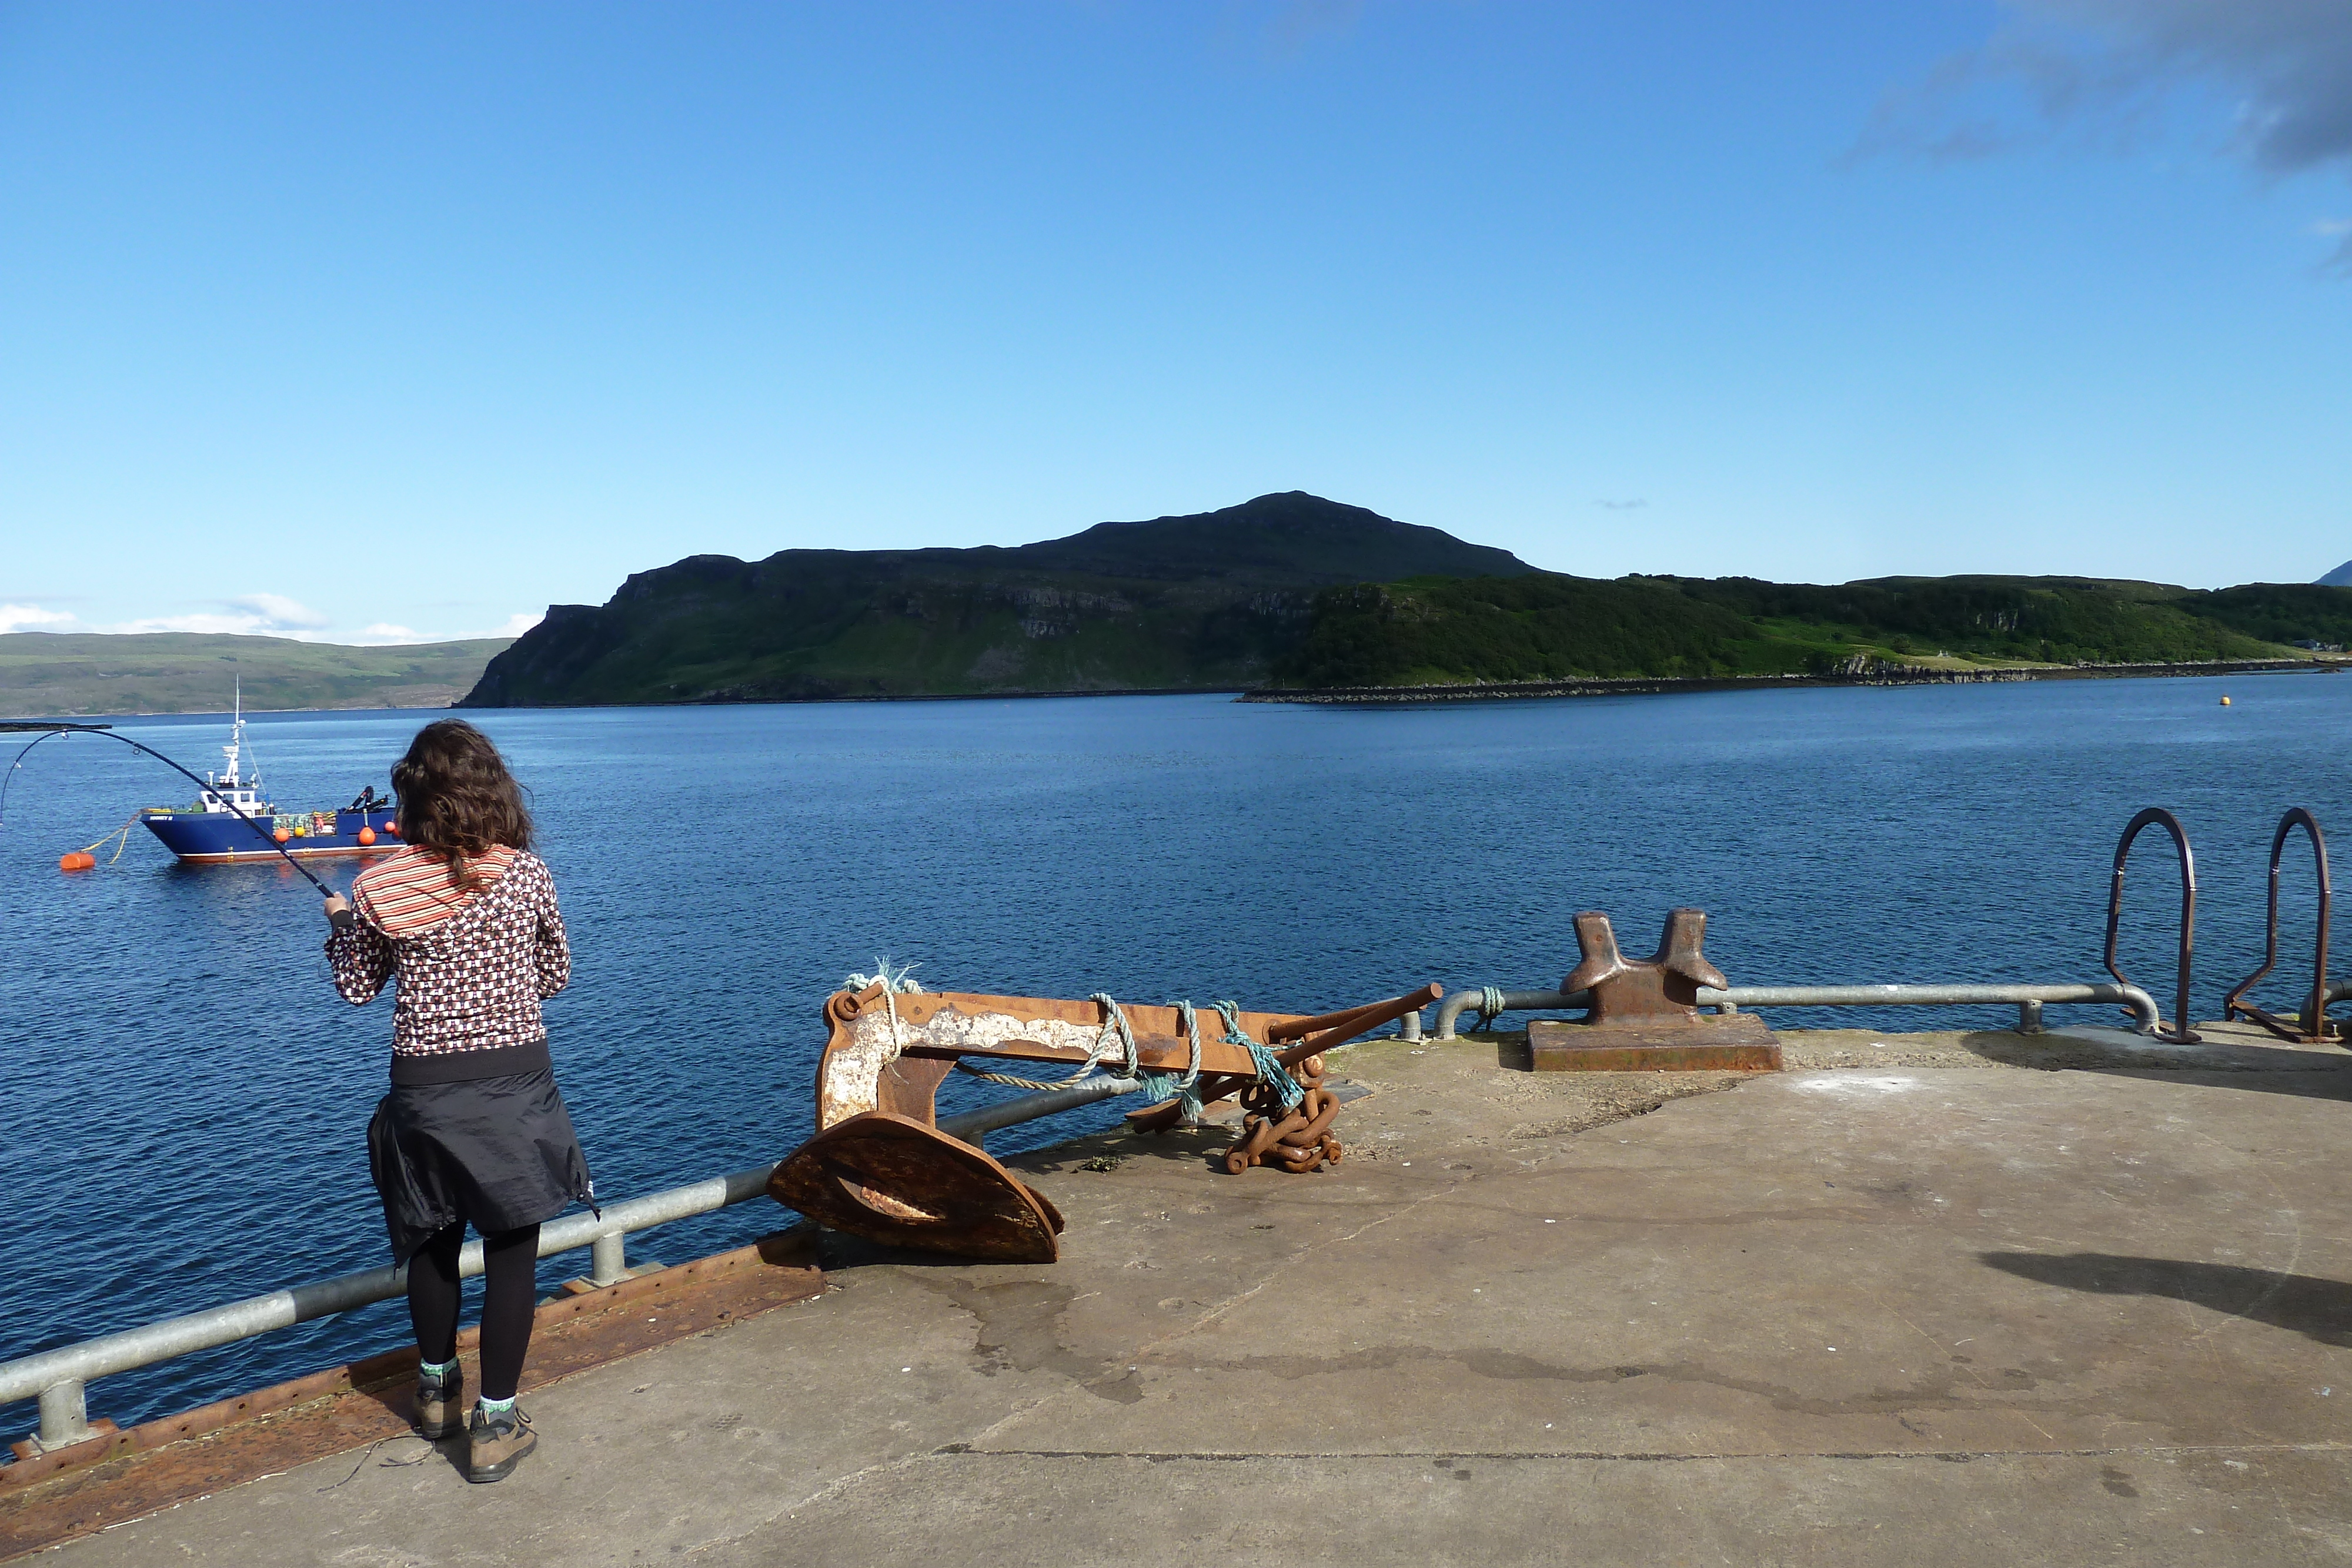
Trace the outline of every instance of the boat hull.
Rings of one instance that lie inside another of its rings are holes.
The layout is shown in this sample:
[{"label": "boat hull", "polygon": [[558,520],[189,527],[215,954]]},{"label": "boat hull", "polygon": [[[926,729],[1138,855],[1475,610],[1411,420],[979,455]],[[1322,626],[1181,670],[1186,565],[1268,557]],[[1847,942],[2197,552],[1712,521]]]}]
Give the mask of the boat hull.
[{"label": "boat hull", "polygon": [[[401,847],[401,841],[389,831],[395,815],[390,810],[257,815],[249,822],[227,812],[148,812],[140,819],[163,845],[184,863],[212,864],[278,859],[282,852],[298,859],[351,857],[386,853]],[[290,835],[281,846],[271,835],[281,828]],[[374,841],[364,844],[358,836],[363,828],[369,831]]]}]

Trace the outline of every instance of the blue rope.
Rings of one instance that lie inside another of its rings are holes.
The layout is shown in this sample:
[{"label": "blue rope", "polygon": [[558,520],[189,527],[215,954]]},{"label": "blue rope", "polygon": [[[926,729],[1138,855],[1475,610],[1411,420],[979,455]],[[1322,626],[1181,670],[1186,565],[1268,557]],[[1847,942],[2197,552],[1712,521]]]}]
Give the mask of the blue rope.
[{"label": "blue rope", "polygon": [[[1181,1074],[1162,1073],[1141,1067],[1130,1026],[1122,1008],[1108,993],[1095,993],[1088,998],[1106,1009],[1105,1025],[1086,1061],[1067,1082],[1075,1082],[1099,1066],[1108,1076],[1137,1081],[1151,1105],[1176,1100],[1181,1104],[1181,1118],[1187,1124],[1198,1121],[1204,1108],[1197,1091],[1201,1057],[1201,1035],[1196,1011],[1188,1000],[1174,1003],[1191,1043],[1190,1062]],[[1305,1091],[1271,1049],[1249,1037],[1239,1024],[1237,1002],[1218,1001],[1213,1004],[1225,1025],[1224,1042],[1248,1050],[1260,1082],[1270,1087],[1286,1113],[1298,1104]],[[1114,1031],[1123,1046],[1124,1061],[1102,1061],[1103,1051]]]},{"label": "blue rope", "polygon": [[1238,1023],[1238,1004],[1232,1001],[1218,1001],[1213,1004],[1226,1026],[1225,1043],[1245,1047],[1250,1053],[1261,1083],[1271,1087],[1285,1113],[1298,1104],[1305,1092],[1270,1048],[1249,1037]]},{"label": "blue rope", "polygon": [[[1094,993],[1089,999],[1106,1009],[1106,1020],[1086,1061],[1068,1082],[1075,1082],[1084,1078],[1099,1064],[1109,1077],[1123,1079],[1140,1079],[1148,1084],[1150,1076],[1140,1070],[1131,1027],[1119,1003],[1109,993]],[[1123,1047],[1124,1061],[1117,1064],[1102,1062],[1102,1051],[1114,1030]]]},{"label": "blue rope", "polygon": [[1173,1003],[1190,1041],[1190,1061],[1181,1074],[1168,1074],[1136,1067],[1133,1074],[1139,1081],[1149,1103],[1156,1105],[1174,1099],[1181,1103],[1180,1122],[1188,1125],[1198,1122],[1204,1108],[1196,1090],[1201,1061],[1201,1038],[1196,1015],[1189,999]]}]

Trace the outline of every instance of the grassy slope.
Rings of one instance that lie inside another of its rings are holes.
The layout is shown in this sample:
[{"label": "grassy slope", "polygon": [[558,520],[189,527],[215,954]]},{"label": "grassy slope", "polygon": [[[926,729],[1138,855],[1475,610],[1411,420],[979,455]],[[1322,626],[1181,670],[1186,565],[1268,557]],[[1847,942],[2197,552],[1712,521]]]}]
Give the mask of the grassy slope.
[{"label": "grassy slope", "polygon": [[1232,689],[1261,683],[1304,633],[1314,591],[1328,584],[1419,571],[1506,572],[1528,570],[1509,554],[1310,496],[1289,492],[1208,514],[1098,526],[1069,538],[1013,548],[898,551],[788,550],[756,562],[704,555],[635,576],[604,607],[555,606],[545,622],[489,667],[468,706],[550,706],[1152,688]]},{"label": "grassy slope", "polygon": [[2292,639],[2352,643],[2352,590],[2262,584],[2203,593],[2138,582],[2014,578],[1894,579],[1832,586],[1777,584],[1745,579],[1629,578],[1607,581],[1541,574],[1507,579],[1423,580],[1333,589],[1318,596],[1311,629],[1297,651],[1277,664],[1276,680],[1303,686],[1383,685],[1619,676],[1695,676],[1831,672],[1854,663],[2003,665],[2183,662],[2289,656]]},{"label": "grassy slope", "polygon": [[384,647],[350,647],[267,637],[173,633],[122,635],[18,632],[0,636],[0,717],[226,711],[237,683],[249,710],[448,706],[471,687],[490,658],[509,645],[505,638]]}]

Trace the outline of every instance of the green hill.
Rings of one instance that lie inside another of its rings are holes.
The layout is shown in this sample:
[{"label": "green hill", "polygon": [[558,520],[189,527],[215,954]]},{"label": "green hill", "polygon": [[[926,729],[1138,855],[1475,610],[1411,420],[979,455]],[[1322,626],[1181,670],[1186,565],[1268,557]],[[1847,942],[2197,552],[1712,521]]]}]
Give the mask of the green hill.
[{"label": "green hill", "polygon": [[1205,514],[1099,525],[1071,537],[1022,546],[912,550],[784,550],[757,562],[700,555],[630,578],[604,606],[551,606],[546,620],[491,663],[463,706],[559,706],[1155,689],[1232,689],[1262,683],[1306,632],[1316,591],[1330,585],[1426,574],[1501,577],[1532,570],[1510,554],[1296,491]]},{"label": "green hill", "polygon": [[1825,586],[1733,579],[1634,576],[1606,581],[1537,571],[1508,553],[1294,491],[1205,514],[1100,525],[1071,537],[1016,547],[909,550],[785,550],[758,561],[698,555],[630,578],[604,606],[551,606],[546,620],[490,662],[461,706],[576,706],[1062,692],[1356,687],[1597,678],[1862,673],[1910,664],[1943,667],[2169,664],[2293,657],[2291,643],[2352,644],[2352,588],[2259,584],[2209,591],[2125,580],[2007,577],[1890,578]]},{"label": "green hill", "polygon": [[1890,578],[1832,586],[1643,576],[1608,580],[1536,573],[1488,579],[1423,579],[1333,588],[1318,595],[1307,636],[1275,669],[1277,683],[1304,689],[1620,677],[1859,673],[1881,665],[2070,665],[2262,659],[2303,654],[2296,642],[2340,647],[2352,642],[2352,588],[2261,584],[2208,591],[2137,581],[2063,578]]},{"label": "green hill", "polygon": [[177,633],[131,634],[17,632],[0,635],[0,718],[227,711],[238,684],[247,710],[448,706],[473,685],[490,659],[509,645],[508,638],[391,646],[352,647],[258,636]]}]

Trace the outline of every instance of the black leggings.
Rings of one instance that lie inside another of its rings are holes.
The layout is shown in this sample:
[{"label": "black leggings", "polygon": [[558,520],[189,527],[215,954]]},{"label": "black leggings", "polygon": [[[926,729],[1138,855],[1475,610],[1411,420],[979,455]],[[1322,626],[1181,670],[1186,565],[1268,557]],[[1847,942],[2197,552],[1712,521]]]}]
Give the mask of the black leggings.
[{"label": "black leggings", "polygon": [[[484,1237],[485,1282],[480,1344],[481,1397],[503,1400],[515,1396],[533,1324],[538,1227],[534,1225]],[[409,1261],[408,1301],[422,1360],[437,1364],[455,1359],[460,1298],[459,1259],[466,1227],[462,1221],[436,1233]]]}]

